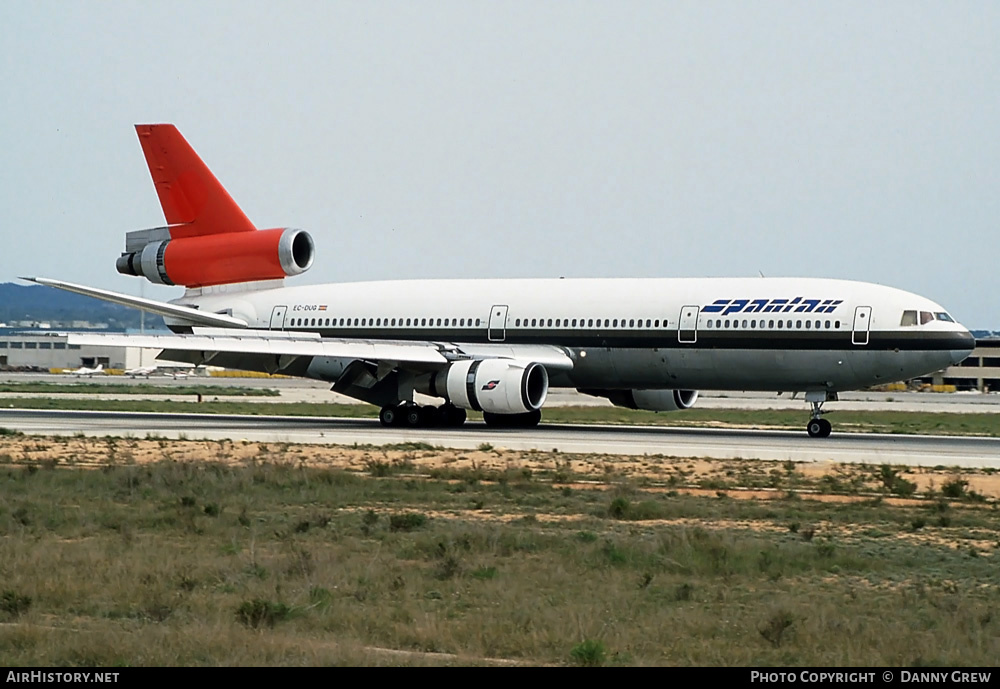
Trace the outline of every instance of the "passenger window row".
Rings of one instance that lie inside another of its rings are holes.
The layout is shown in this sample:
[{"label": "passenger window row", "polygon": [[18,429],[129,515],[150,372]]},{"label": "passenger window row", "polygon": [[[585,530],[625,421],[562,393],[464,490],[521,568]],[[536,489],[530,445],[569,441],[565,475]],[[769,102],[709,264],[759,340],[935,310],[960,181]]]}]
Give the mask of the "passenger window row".
[{"label": "passenger window row", "polygon": [[[482,319],[469,318],[293,318],[290,327],[306,327],[482,327]],[[661,328],[661,319],[561,319],[517,318],[514,322],[515,328],[544,327],[569,328],[583,327],[590,328]],[[794,329],[840,329],[842,322],[827,320],[790,320],[724,319],[706,319],[703,327],[710,329]],[[916,325],[915,319],[917,311],[906,311],[901,325]],[[913,314],[914,322],[910,323],[908,314]],[[664,318],[662,327],[667,327],[668,321]]]},{"label": "passenger window row", "polygon": [[745,319],[741,321],[737,319],[718,319],[714,320],[708,319],[705,324],[706,328],[723,329],[727,328],[736,329],[740,328],[745,329],[813,329],[820,330],[838,329],[842,326],[839,320],[832,321],[810,320],[767,320]]},{"label": "passenger window row", "polygon": [[482,319],[462,318],[405,318],[293,318],[289,327],[410,327],[442,326],[449,327],[479,327]]},{"label": "passenger window row", "polygon": [[[604,319],[550,319],[527,318],[523,319],[517,318],[514,323],[514,327],[545,327],[570,328],[583,327],[592,328],[596,327],[615,328],[621,327],[636,328],[659,328],[662,321],[650,319]],[[667,320],[663,320],[664,328],[667,324]]]}]

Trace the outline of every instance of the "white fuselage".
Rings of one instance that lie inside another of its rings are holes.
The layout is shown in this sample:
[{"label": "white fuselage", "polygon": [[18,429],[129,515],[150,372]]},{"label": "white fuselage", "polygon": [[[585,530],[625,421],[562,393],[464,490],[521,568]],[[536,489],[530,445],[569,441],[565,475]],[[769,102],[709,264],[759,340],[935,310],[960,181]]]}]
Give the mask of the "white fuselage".
[{"label": "white fuselage", "polygon": [[550,372],[552,386],[591,389],[725,389],[811,391],[838,391],[911,378],[936,371],[967,357],[975,345],[972,336],[939,305],[923,297],[893,288],[867,283],[826,279],[786,278],[671,278],[663,279],[553,279],[381,281],[242,290],[219,289],[193,290],[175,302],[244,319],[253,328],[320,334],[324,338],[437,342],[459,345],[465,353],[529,359],[539,347],[560,349],[572,359],[572,369]]}]

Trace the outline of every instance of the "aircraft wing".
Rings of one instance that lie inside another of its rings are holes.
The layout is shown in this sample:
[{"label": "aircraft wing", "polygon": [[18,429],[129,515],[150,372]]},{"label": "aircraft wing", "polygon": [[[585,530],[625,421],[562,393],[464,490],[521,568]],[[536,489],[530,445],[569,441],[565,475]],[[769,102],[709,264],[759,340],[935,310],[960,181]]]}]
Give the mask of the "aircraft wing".
[{"label": "aircraft wing", "polygon": [[135,335],[75,332],[67,334],[69,345],[136,347],[190,353],[183,359],[189,363],[207,363],[220,354],[273,357],[277,369],[284,369],[290,361],[300,357],[322,357],[362,361],[377,365],[379,370],[440,368],[458,360],[502,358],[533,362],[552,369],[570,370],[574,363],[563,348],[544,345],[513,345],[501,343],[465,344],[447,342],[372,340],[345,338],[323,338],[317,333],[250,329],[244,320],[227,315],[201,311],[196,308],[138,297],[46,278],[22,279],[170,317],[183,318],[192,324],[192,334]]},{"label": "aircraft wing", "polygon": [[278,356],[297,356],[354,358],[378,361],[382,360],[445,365],[448,361],[435,346],[425,343],[392,343],[357,340],[328,340],[297,333],[293,336],[287,333],[249,330],[233,331],[229,334],[203,334],[197,330],[192,335],[126,335],[87,333],[68,333],[68,344],[104,346],[128,346],[144,348],[217,353],[264,354]]},{"label": "aircraft wing", "polygon": [[556,369],[571,369],[574,363],[565,352],[556,346],[468,345],[420,341],[378,341],[358,339],[321,338],[318,333],[292,333],[280,331],[194,328],[194,333],[187,335],[134,335],[72,332],[67,334],[69,344],[97,346],[126,346],[177,351],[200,352],[204,361],[209,361],[214,353],[261,354],[279,357],[323,357],[355,359],[377,363],[389,363],[403,367],[414,364],[433,367],[444,366],[453,361],[464,359],[509,358],[525,359]]}]

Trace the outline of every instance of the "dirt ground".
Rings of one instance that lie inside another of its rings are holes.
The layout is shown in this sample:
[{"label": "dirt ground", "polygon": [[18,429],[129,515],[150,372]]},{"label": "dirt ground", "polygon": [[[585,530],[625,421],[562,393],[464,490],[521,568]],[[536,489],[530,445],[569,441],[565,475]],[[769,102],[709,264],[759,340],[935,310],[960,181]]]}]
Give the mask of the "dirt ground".
[{"label": "dirt ground", "polygon": [[[713,499],[784,499],[793,491],[798,499],[845,503],[879,500],[886,505],[911,506],[926,505],[931,497],[941,499],[941,489],[948,481],[966,481],[966,497],[947,500],[954,508],[995,507],[1000,503],[1000,474],[990,470],[958,470],[945,468],[893,467],[898,476],[916,485],[915,494],[905,498],[892,495],[885,488],[881,466],[819,462],[801,463],[689,458],[593,455],[487,449],[468,451],[417,446],[363,447],[303,444],[191,440],[70,437],[0,436],[0,465],[93,470],[108,465],[124,466],[160,462],[194,463],[211,462],[235,466],[278,463],[295,466],[343,470],[375,477],[430,477],[457,482],[474,477],[483,482],[532,480],[574,490],[603,490],[640,489],[645,492],[673,492]],[[926,530],[896,533],[896,538],[925,543],[929,541],[955,549],[974,548],[985,555],[1000,552],[993,529],[965,529],[959,534],[947,529],[933,535]],[[787,531],[789,525],[765,519],[742,521],[677,518],[643,520],[643,526],[692,525],[706,528],[776,532]],[[524,515],[479,509],[451,509],[446,513],[423,509],[429,517],[475,521],[510,521]],[[822,521],[810,525],[815,532],[848,539],[857,533],[859,526]],[[586,519],[586,515],[539,514],[532,515],[539,525]]]},{"label": "dirt ground", "polygon": [[[415,447],[350,447],[226,441],[66,437],[9,436],[0,438],[0,462],[15,465],[29,463],[81,468],[120,464],[140,464],[163,461],[184,462],[215,462],[240,466],[257,462],[281,462],[304,466],[370,473],[404,473],[427,474],[435,470],[474,471],[486,476],[513,473],[581,488],[603,489],[615,480],[627,479],[641,482],[645,489],[676,490],[694,494],[716,495],[722,489],[731,497],[763,499],[787,495],[787,479],[793,479],[802,497],[828,501],[870,499],[871,495],[840,495],[833,491],[818,489],[823,480],[834,477],[844,482],[863,475],[866,483],[876,490],[879,481],[873,477],[880,467],[829,462],[782,463],[751,460],[722,460],[668,457],[592,455],[494,449],[473,451]],[[917,495],[940,489],[943,484],[958,477],[968,483],[967,488],[991,500],[1000,500],[1000,472],[922,467],[895,467],[901,477],[916,484]],[[762,488],[762,479],[776,477],[777,488]],[[886,496],[887,503],[907,504],[914,500]]]}]

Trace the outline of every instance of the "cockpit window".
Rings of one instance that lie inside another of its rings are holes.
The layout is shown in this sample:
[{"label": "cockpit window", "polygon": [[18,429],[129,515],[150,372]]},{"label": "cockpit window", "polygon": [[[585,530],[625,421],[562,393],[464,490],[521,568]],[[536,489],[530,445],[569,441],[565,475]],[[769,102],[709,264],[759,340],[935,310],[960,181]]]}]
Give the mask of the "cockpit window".
[{"label": "cockpit window", "polygon": [[942,312],[937,312],[939,313],[935,313],[936,319],[942,321],[951,322],[955,322],[950,315]]},{"label": "cockpit window", "polygon": [[903,326],[915,326],[917,323],[917,311],[913,310],[907,310],[903,312],[903,313],[900,325]]},{"label": "cockpit window", "polygon": [[922,325],[930,322],[934,320],[934,317],[932,313],[928,312],[920,311],[920,324]]}]

